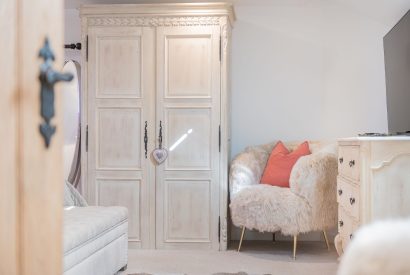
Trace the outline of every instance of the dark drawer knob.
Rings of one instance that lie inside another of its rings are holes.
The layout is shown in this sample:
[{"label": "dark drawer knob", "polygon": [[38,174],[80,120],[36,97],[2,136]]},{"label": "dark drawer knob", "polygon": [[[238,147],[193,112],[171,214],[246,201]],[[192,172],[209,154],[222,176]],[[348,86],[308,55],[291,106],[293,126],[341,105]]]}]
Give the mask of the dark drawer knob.
[{"label": "dark drawer knob", "polygon": [[343,157],[340,157],[339,159],[339,163],[342,164],[343,162]]},{"label": "dark drawer knob", "polygon": [[339,189],[338,192],[338,193],[340,197],[343,193],[342,189]]},{"label": "dark drawer knob", "polygon": [[350,203],[352,206],[355,202],[355,198],[350,198]]},{"label": "dark drawer knob", "polygon": [[343,221],[341,219],[339,222],[340,227],[344,226],[343,225]]},{"label": "dark drawer knob", "polygon": [[351,160],[350,162],[349,160],[349,166],[352,167],[355,165],[355,160]]},{"label": "dark drawer knob", "polygon": [[353,234],[350,234],[349,238],[350,236],[350,239],[353,239]]}]

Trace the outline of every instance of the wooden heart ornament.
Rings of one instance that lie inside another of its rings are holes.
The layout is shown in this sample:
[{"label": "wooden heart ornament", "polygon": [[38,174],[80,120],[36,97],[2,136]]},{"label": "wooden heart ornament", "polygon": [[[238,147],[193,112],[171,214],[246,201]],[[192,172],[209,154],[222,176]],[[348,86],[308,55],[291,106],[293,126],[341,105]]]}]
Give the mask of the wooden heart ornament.
[{"label": "wooden heart ornament", "polygon": [[168,157],[168,153],[167,149],[163,148],[155,148],[152,153],[153,157],[157,163],[158,165],[163,163],[167,158]]}]

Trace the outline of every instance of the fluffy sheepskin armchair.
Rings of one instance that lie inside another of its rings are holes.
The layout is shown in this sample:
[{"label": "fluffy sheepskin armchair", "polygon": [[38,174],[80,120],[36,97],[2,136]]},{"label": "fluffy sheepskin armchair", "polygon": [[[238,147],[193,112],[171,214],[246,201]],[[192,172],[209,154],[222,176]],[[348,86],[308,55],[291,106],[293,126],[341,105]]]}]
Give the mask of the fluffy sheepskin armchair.
[{"label": "fluffy sheepskin armchair", "polygon": [[[229,179],[231,202],[230,207],[232,220],[234,225],[242,228],[241,238],[238,250],[240,250],[245,229],[256,230],[263,232],[280,232],[285,235],[294,236],[294,242],[293,257],[296,257],[297,234],[313,231],[323,231],[328,246],[326,231],[337,225],[336,179],[337,175],[337,148],[336,143],[320,142],[309,142],[310,149],[312,154],[301,157],[296,163],[292,169],[290,177],[290,188],[283,188],[259,183],[269,156],[276,142],[264,145],[247,148],[232,160]],[[301,142],[285,143],[286,147],[293,151]]]},{"label": "fluffy sheepskin armchair", "polygon": [[338,273],[338,275],[399,275],[410,274],[409,250],[410,244],[410,219],[404,219],[402,220],[392,220],[380,221],[363,227],[356,232],[352,241],[342,257]]}]

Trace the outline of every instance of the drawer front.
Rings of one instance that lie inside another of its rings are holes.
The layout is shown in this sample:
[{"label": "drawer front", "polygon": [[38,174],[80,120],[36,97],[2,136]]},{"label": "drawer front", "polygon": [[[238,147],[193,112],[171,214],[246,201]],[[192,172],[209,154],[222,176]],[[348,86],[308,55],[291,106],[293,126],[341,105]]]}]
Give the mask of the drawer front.
[{"label": "drawer front", "polygon": [[360,219],[360,187],[357,185],[349,182],[338,176],[337,183],[337,195],[339,206],[343,208],[349,216],[357,221],[361,220]]},{"label": "drawer front", "polygon": [[344,146],[339,146],[338,170],[339,174],[355,181],[359,181],[360,179],[360,146],[342,145]]},{"label": "drawer front", "polygon": [[343,181],[341,177],[338,177],[337,180],[337,202],[341,205],[345,206],[347,199],[350,195],[350,184],[346,183],[346,181]]},{"label": "drawer front", "polygon": [[354,185],[351,185],[349,198],[347,200],[348,205],[349,203],[349,208],[348,208],[351,215],[354,218],[358,221],[360,220],[360,190],[359,186],[352,184]]},{"label": "drawer front", "polygon": [[346,194],[345,195],[344,185],[343,187],[343,183],[338,177],[337,182],[337,203],[340,204],[341,204],[343,200],[344,202],[344,198]]},{"label": "drawer front", "polygon": [[358,223],[351,218],[349,215],[342,207],[339,207],[339,222],[338,227],[340,236],[342,241],[342,247],[344,252],[346,248],[349,244],[352,239],[353,239],[355,230],[358,228]]},{"label": "drawer front", "polygon": [[344,227],[345,229],[344,225],[345,221],[344,222],[345,218],[345,217],[343,209],[339,206],[338,211],[338,231],[341,235],[343,238]]},{"label": "drawer front", "polygon": [[358,223],[354,222],[355,221],[350,221],[349,226],[349,228],[346,228],[346,232],[344,240],[344,243],[342,243],[343,250],[345,251],[346,248],[350,243],[353,239],[354,238],[354,234],[358,227]]},{"label": "drawer front", "polygon": [[342,207],[339,207],[338,224],[338,232],[339,232],[342,243],[342,247],[344,251],[347,244],[347,235],[349,231],[349,221],[348,217]]}]

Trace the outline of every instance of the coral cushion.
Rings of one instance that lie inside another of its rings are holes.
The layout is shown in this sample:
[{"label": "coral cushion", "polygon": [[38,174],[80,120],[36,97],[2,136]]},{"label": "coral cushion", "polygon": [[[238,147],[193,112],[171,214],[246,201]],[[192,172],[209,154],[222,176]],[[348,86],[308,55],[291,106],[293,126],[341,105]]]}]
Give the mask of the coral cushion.
[{"label": "coral cushion", "polygon": [[268,184],[281,187],[289,187],[289,180],[291,171],[294,165],[299,158],[303,156],[311,154],[307,140],[301,144],[293,151],[289,153],[289,151],[280,140],[273,149],[266,166],[263,175],[261,179],[261,183]]}]

